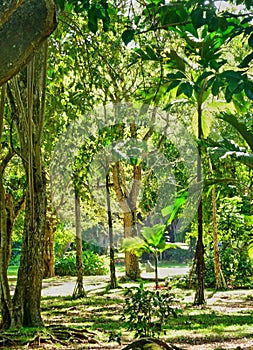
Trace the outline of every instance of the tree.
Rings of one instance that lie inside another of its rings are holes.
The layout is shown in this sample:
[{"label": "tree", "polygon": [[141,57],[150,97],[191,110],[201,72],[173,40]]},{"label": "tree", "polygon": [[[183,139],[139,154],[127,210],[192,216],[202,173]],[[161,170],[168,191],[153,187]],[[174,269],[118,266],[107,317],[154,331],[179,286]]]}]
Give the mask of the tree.
[{"label": "tree", "polygon": [[113,229],[112,210],[111,206],[110,187],[110,179],[108,166],[107,165],[106,174],[106,192],[107,206],[108,226],[109,232],[110,252],[110,285],[111,289],[115,289],[117,287],[117,283],[115,266],[114,241]]},{"label": "tree", "polygon": [[80,198],[77,189],[75,191],[75,218],[76,240],[76,265],[77,277],[76,284],[75,288],[73,292],[73,297],[76,298],[80,298],[85,296],[85,293],[83,285],[83,267],[82,246],[82,232],[81,223],[80,202]]},{"label": "tree", "polygon": [[128,237],[124,239],[123,243],[123,247],[128,251],[133,252],[139,256],[141,256],[144,251],[149,254],[153,257],[155,264],[155,285],[158,290],[158,260],[159,254],[169,248],[176,247],[174,244],[166,242],[165,233],[166,225],[157,224],[152,227],[144,227],[141,231],[142,238],[140,237]]},{"label": "tree", "polygon": [[42,0],[38,1],[34,0],[26,0],[21,2],[16,0],[9,2],[2,2],[0,6],[0,39],[1,43],[0,58],[1,62],[2,62],[0,70],[0,86],[20,71],[28,62],[48,36],[53,32],[56,27],[56,10],[54,0]]},{"label": "tree", "polygon": [[46,209],[46,184],[42,161],[41,150],[41,137],[43,130],[43,126],[45,102],[47,43],[44,45],[32,60],[26,69],[8,85],[8,94],[9,104],[20,141],[20,152],[24,167],[28,184],[26,197],[25,220],[23,238],[22,253],[17,283],[13,300],[10,326],[14,327],[31,326],[38,326],[42,325],[42,321],[40,311],[40,303],[43,272],[44,245],[45,241]]},{"label": "tree", "polygon": [[[215,97],[224,91],[226,102],[231,102],[234,96],[240,95],[242,91],[252,100],[252,80],[246,70],[253,58],[252,50],[242,59],[236,71],[230,69],[227,57],[223,55],[222,48],[239,35],[243,35],[248,38],[249,47],[252,48],[253,28],[249,24],[252,18],[250,13],[244,15],[227,12],[220,14],[214,3],[201,1],[188,1],[190,2],[164,4],[163,2],[152,4],[150,11],[138,10],[140,14],[134,29],[131,28],[131,17],[135,15],[134,11],[129,14],[129,28],[122,35],[123,41],[127,44],[148,32],[158,33],[162,30],[170,30],[181,44],[177,51],[172,48],[166,52],[162,52],[158,46],[153,45],[152,49],[144,47],[139,52],[142,60],[159,60],[163,61],[166,56],[164,67],[171,72],[166,76],[171,80],[167,86],[166,92],[171,94],[172,100],[182,95],[195,105],[195,116],[194,121],[200,157],[203,161],[203,141],[208,135],[210,131],[211,117],[206,115],[208,111],[207,103],[210,93]],[[198,238],[196,250],[197,286],[195,298],[195,304],[201,304],[205,302],[204,293],[204,257],[203,234],[203,221],[202,198],[198,210]],[[203,179],[200,160],[197,167],[199,182]],[[250,8],[251,4],[247,1],[240,1]],[[167,105],[168,110],[174,102]]]}]

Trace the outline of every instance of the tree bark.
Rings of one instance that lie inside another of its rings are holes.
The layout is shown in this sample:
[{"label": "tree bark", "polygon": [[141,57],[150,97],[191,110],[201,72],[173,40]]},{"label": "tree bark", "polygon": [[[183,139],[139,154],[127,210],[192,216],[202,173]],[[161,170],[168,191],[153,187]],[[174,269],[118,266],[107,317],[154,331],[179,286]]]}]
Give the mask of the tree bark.
[{"label": "tree bark", "polygon": [[0,63],[0,86],[20,71],[24,67],[46,39],[54,30],[56,27],[56,10],[54,0],[22,0],[24,1],[12,0],[14,1],[3,2],[0,6]]},{"label": "tree bark", "polygon": [[[123,213],[124,229],[124,237],[132,237],[136,235],[136,205],[140,187],[141,171],[141,166],[134,166],[133,173],[133,182],[130,194],[127,191],[125,185],[125,179],[123,171],[120,171],[120,164],[118,161],[113,167],[113,184],[117,199],[121,208]],[[134,280],[140,277],[140,272],[138,260],[136,255],[128,251],[125,251],[125,270],[126,276]]]},{"label": "tree bark", "polygon": [[[198,213],[198,235],[196,249],[195,257],[196,267],[196,291],[194,301],[194,305],[201,305],[205,304],[204,285],[205,264],[204,259],[204,255],[203,232],[203,210],[202,195],[199,202]],[[202,183],[202,168],[201,163],[202,155],[202,151],[200,142],[198,146],[198,151],[199,155],[197,163],[197,179],[198,183]],[[203,134],[202,131],[202,112],[201,103],[199,103],[198,108],[198,142],[202,139]]]},{"label": "tree bark", "polygon": [[20,151],[28,183],[26,197],[25,219],[22,243],[22,251],[17,283],[13,300],[13,312],[11,322],[11,327],[18,328],[25,326],[32,326],[37,327],[43,324],[40,311],[41,290],[42,286],[45,235],[46,217],[46,181],[42,163],[41,146],[41,139],[43,130],[45,97],[46,76],[47,44],[45,44],[29,64],[28,68],[20,73],[18,77],[14,77],[12,84],[13,90],[9,86],[8,93],[12,113],[17,129],[20,145]]},{"label": "tree bark", "polygon": [[[14,154],[11,150],[6,154],[0,154],[0,220],[0,289],[1,311],[2,318],[1,323],[1,328],[5,329],[9,328],[11,320],[12,308],[9,285],[8,283],[7,272],[11,251],[11,238],[8,231],[8,217],[6,199],[6,193],[3,184],[3,177],[5,169]],[[3,86],[1,90],[0,113],[0,152],[1,150],[2,133],[4,122],[4,114],[6,95],[6,86]]]},{"label": "tree bark", "polygon": [[9,246],[8,245],[7,222],[6,208],[5,201],[5,192],[2,179],[3,174],[1,170],[0,177],[0,211],[1,215],[0,220],[0,236],[1,234],[0,241],[0,280],[1,302],[1,313],[2,317],[1,328],[8,329],[10,325],[11,321],[12,308],[11,301],[10,292],[7,275],[8,261]]},{"label": "tree bark", "polygon": [[45,243],[44,256],[44,273],[43,277],[46,278],[50,278],[55,276],[55,270],[54,266],[55,258],[54,260],[55,254],[54,248],[55,240],[55,235],[56,227],[57,223],[56,212],[55,208],[52,207],[51,197],[49,192],[48,190],[47,197],[47,204],[46,225]]},{"label": "tree bark", "polygon": [[[220,261],[219,251],[218,244],[218,240],[217,219],[217,213],[216,198],[216,194],[215,185],[213,185],[211,193],[212,199],[212,222],[213,234],[214,256],[214,268],[216,284],[216,289],[226,288],[227,287],[225,279],[222,272]],[[213,169],[211,159],[209,155],[209,152],[207,150],[207,155],[211,179],[213,179]]]},{"label": "tree bark", "polygon": [[107,206],[107,210],[108,224],[109,232],[110,252],[110,287],[111,289],[115,289],[117,287],[117,283],[115,267],[115,263],[114,244],[113,227],[112,216],[111,207],[110,192],[109,173],[107,168],[106,179],[106,188]]},{"label": "tree bark", "polygon": [[83,285],[83,267],[82,246],[82,239],[81,222],[80,203],[80,199],[79,195],[75,192],[75,213],[76,221],[75,219],[76,227],[76,264],[77,278],[76,283],[73,294],[73,298],[81,298],[85,296],[85,293]]},{"label": "tree bark", "polygon": [[45,239],[44,260],[44,271],[43,278],[50,278],[55,276],[54,261],[54,239],[55,227],[55,223],[53,219],[47,216],[46,229]]}]

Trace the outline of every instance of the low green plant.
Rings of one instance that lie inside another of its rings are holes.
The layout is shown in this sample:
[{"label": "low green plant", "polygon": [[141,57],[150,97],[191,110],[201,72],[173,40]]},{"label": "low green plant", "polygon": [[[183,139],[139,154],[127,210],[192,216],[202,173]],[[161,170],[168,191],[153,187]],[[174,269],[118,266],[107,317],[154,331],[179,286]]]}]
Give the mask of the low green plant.
[{"label": "low green plant", "polygon": [[107,274],[108,271],[105,265],[103,258],[97,254],[91,251],[85,251],[83,254],[83,269],[84,275],[103,275]]},{"label": "low green plant", "polygon": [[[220,247],[220,261],[223,274],[228,285],[235,287],[252,287],[253,279],[252,281],[253,267],[252,261],[248,255],[247,248],[246,246],[238,246],[237,242],[232,240],[228,242],[224,242]],[[206,265],[205,282],[208,287],[214,287],[215,285],[214,265],[213,258],[213,250],[209,247],[206,253]]]},{"label": "low green plant", "polygon": [[[83,254],[83,271],[84,275],[105,275],[107,272],[103,258],[97,254],[91,251],[84,251]],[[76,256],[75,251],[70,251],[60,258],[56,258],[55,265],[55,271],[56,275],[63,276],[76,276]]]},{"label": "low green plant", "polygon": [[127,329],[131,331],[135,331],[135,337],[146,337],[158,335],[162,331],[167,320],[171,316],[177,317],[180,309],[173,308],[172,304],[175,300],[172,294],[166,290],[149,290],[144,288],[144,284],[142,282],[139,287],[131,288],[127,288],[125,295],[126,297],[121,320],[125,322]]}]

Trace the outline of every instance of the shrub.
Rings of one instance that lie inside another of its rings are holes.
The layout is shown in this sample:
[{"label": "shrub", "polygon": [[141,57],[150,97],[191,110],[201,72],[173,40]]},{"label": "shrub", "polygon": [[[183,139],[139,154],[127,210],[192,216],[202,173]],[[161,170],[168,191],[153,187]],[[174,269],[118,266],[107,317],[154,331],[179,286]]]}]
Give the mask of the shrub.
[{"label": "shrub", "polygon": [[74,251],[70,251],[72,252],[68,252],[60,258],[56,257],[55,262],[55,274],[60,276],[64,276],[68,275],[71,276],[75,276],[76,274],[76,256]]},{"label": "shrub", "polygon": [[135,337],[146,337],[153,336],[160,333],[163,329],[166,321],[171,315],[177,317],[179,310],[171,307],[175,297],[167,291],[155,290],[145,290],[142,282],[139,287],[127,289],[125,295],[126,295],[125,304],[123,308],[123,314],[121,319],[125,321],[127,329],[131,331],[135,331]]},{"label": "shrub", "polygon": [[[97,254],[90,251],[84,251],[83,254],[83,271],[84,275],[103,275],[107,273],[107,269],[102,258]],[[69,275],[70,276],[76,276],[76,255],[74,251],[66,253],[62,258],[56,258],[55,265],[55,271],[56,275],[63,276]]]},{"label": "shrub", "polygon": [[95,253],[91,251],[85,251],[83,254],[83,261],[84,275],[103,275],[107,274],[108,271],[107,268],[106,268],[102,257]]},{"label": "shrub", "polygon": [[[246,247],[237,247],[232,241],[224,243],[220,246],[220,261],[223,274],[226,281],[226,283],[234,287],[249,287],[252,283],[252,278],[253,270],[252,263],[248,255]],[[207,251],[206,261],[205,262],[206,266],[205,279],[206,286],[211,287],[215,287],[214,261],[213,254],[213,250],[209,248]]]}]

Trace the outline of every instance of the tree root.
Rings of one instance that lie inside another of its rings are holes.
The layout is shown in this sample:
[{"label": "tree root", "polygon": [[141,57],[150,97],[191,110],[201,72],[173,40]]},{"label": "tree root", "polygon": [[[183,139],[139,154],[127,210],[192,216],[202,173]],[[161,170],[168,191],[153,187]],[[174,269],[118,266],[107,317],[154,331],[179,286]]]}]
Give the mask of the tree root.
[{"label": "tree root", "polygon": [[95,339],[96,333],[90,331],[86,329],[80,329],[72,327],[69,327],[62,325],[51,324],[51,325],[39,330],[37,330],[29,335],[28,336],[26,332],[27,341],[20,341],[21,337],[22,331],[15,334],[15,337],[13,333],[7,331],[0,333],[0,348],[6,348],[9,346],[23,346],[24,349],[36,346],[40,346],[42,344],[56,344],[64,346],[69,346],[69,344],[82,344],[84,343],[101,345],[99,341]]}]

